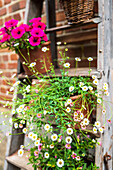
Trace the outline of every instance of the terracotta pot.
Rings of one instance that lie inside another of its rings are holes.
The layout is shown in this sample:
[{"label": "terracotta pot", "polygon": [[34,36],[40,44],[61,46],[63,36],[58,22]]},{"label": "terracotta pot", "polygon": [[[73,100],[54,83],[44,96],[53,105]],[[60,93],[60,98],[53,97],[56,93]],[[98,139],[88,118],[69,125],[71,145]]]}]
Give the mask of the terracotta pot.
[{"label": "terracotta pot", "polygon": [[[50,41],[47,42],[41,45],[41,48],[36,47],[34,50],[30,49],[29,50],[29,54],[30,54],[28,57],[28,51],[27,49],[23,49],[19,50],[22,51],[18,53],[20,58],[20,60],[23,66],[25,73],[25,74],[29,75],[33,75],[33,73],[32,69],[30,69],[27,65],[23,64],[23,62],[28,63],[28,65],[33,62],[36,62],[36,65],[34,67],[36,72],[42,73],[46,73],[50,68],[52,60],[51,55],[50,45]],[[42,51],[42,47],[46,47],[50,50],[48,50],[45,52]],[[45,62],[45,66],[47,67],[44,67],[44,64]],[[41,62],[42,60],[43,62]],[[43,67],[45,68],[42,68]]]}]

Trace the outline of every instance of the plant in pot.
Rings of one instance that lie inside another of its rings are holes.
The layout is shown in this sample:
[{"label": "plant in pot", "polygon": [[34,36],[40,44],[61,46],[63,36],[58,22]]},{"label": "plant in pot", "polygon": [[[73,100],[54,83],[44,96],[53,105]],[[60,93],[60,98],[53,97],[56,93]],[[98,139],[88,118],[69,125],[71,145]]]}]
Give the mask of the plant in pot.
[{"label": "plant in pot", "polygon": [[[41,22],[41,18],[40,17],[38,18],[34,18],[29,21],[32,24],[30,25],[26,24],[22,24],[18,26],[17,27],[18,21],[19,20],[16,20],[12,19],[6,22],[4,27],[0,29],[0,35],[2,35],[2,37],[0,41],[0,48],[7,48],[13,50],[18,54],[23,65],[24,71],[25,69],[25,74],[30,75],[34,74],[33,73],[31,68],[33,65],[33,63],[36,63],[35,68],[35,70],[36,72],[45,73],[50,66],[51,60],[50,42],[49,42],[46,34],[45,33],[46,26],[45,24]],[[46,69],[44,68],[42,69],[43,62],[47,63],[46,64]],[[43,50],[42,52],[41,48],[42,46]],[[46,55],[44,52],[46,49]],[[32,65],[29,64],[32,63]]]},{"label": "plant in pot", "polygon": [[[32,144],[28,154],[29,164],[33,164],[32,165],[34,169],[40,168],[44,170],[51,169],[57,170],[62,169],[62,170],[89,169],[97,170],[98,168],[94,162],[94,154],[90,150],[94,149],[96,145],[100,145],[94,137],[97,132],[103,133],[104,130],[102,124],[97,120],[91,119],[93,112],[95,115],[95,110],[97,103],[104,108],[103,112],[105,115],[105,109],[102,103],[103,100],[100,92],[108,96],[108,84],[106,83],[103,84],[103,88],[98,92],[96,86],[98,82],[96,75],[90,76],[91,70],[89,70],[89,77],[83,77],[79,76],[69,77],[68,75],[70,64],[66,62],[67,58],[64,51],[64,54],[60,53],[62,57],[61,66],[62,64],[61,75],[59,77],[55,74],[54,67],[51,62],[50,70],[45,77],[43,74],[38,75],[34,73],[37,79],[31,81],[27,75],[23,82],[18,81],[12,86],[9,92],[10,94],[17,87],[17,93],[22,94],[24,98],[13,98],[13,110],[12,112],[13,116],[12,120],[15,129],[22,128],[22,133],[25,133],[27,138],[31,140],[28,145]],[[26,152],[27,146],[20,146],[18,153],[19,156],[23,156],[24,152]],[[88,125],[92,125],[92,130],[87,129]],[[93,58],[88,58],[90,64]],[[76,62],[80,61],[80,59],[76,57]],[[26,127],[24,127],[25,121],[26,123]],[[35,71],[35,66],[33,68]],[[76,74],[76,67],[75,72]]]}]

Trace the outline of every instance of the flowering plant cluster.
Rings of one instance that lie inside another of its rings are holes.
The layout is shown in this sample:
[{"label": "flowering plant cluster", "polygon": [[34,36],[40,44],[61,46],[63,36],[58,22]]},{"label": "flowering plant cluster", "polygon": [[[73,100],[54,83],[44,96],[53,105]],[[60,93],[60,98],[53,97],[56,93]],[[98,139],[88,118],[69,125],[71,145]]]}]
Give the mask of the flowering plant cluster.
[{"label": "flowering plant cluster", "polygon": [[47,41],[48,41],[47,35],[45,33],[46,26],[45,24],[41,22],[41,18],[40,17],[38,18],[34,18],[29,21],[31,24],[32,25],[22,24],[19,26],[17,26],[18,22],[18,20],[12,19],[6,22],[4,27],[0,29],[0,34],[2,37],[0,41],[0,47],[3,48],[8,48],[16,51],[17,52],[18,52],[18,48],[21,49],[28,49],[26,48],[34,49],[36,47],[40,47],[41,44]]},{"label": "flowering plant cluster", "polygon": [[[35,73],[35,62],[31,63],[31,67],[37,79],[31,81],[27,75],[23,81],[17,80],[15,84],[13,84],[7,94],[12,93],[17,88],[17,93],[22,94],[23,98],[19,98],[14,95],[13,100],[12,118],[9,121],[11,125],[14,124],[14,129],[22,128],[22,131],[30,141],[28,145],[32,145],[30,149],[28,149],[29,153],[28,154],[29,163],[33,165],[34,170],[41,166],[43,170],[48,169],[61,170],[73,170],[80,169],[87,170],[85,169],[92,170],[90,169],[97,170],[98,168],[94,162],[94,155],[90,150],[94,149],[99,144],[101,148],[101,143],[94,138],[94,134],[103,133],[105,128],[103,124],[101,124],[99,120],[96,120],[96,105],[98,104],[102,109],[102,114],[106,114],[105,108],[103,104],[103,100],[102,95],[109,95],[108,88],[108,84],[106,83],[103,84],[103,88],[99,91],[97,88],[98,80],[96,75],[90,75],[91,69],[89,71],[89,77],[84,77],[78,76],[70,77],[68,76],[70,65],[70,63],[66,62],[68,58],[66,54],[67,49],[65,49],[64,53],[60,52],[62,59],[61,64],[63,68],[61,70],[61,75],[59,78],[55,73],[54,66],[51,64],[50,70],[47,70],[47,75],[45,76],[39,73]],[[26,152],[27,146],[21,145],[18,151],[18,156],[23,156],[24,152]],[[90,65],[94,58],[89,57],[88,60]],[[75,58],[76,64],[82,60],[79,58]],[[45,53],[47,49],[45,48],[41,50]],[[92,125],[92,130],[87,128]],[[111,123],[108,119],[106,123]],[[7,103],[6,106],[10,105],[10,103]],[[75,75],[76,73],[76,67],[75,69]]]}]

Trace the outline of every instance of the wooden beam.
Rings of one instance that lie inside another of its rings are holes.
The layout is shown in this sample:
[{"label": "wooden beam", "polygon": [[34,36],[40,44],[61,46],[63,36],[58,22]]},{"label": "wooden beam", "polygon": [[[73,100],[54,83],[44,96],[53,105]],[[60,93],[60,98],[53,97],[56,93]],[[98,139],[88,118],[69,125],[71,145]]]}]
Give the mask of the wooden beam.
[{"label": "wooden beam", "polygon": [[110,160],[106,163],[108,163],[108,168],[104,163],[104,158],[107,152],[112,158],[113,156],[113,147],[112,142],[113,144],[112,137],[112,124],[110,124],[106,123],[106,120],[111,118],[113,114],[113,108],[111,104],[109,103],[112,101],[113,95],[113,76],[112,71],[113,73],[112,64],[113,66],[112,55],[113,55],[112,52],[113,44],[111,40],[112,40],[112,20],[113,22],[112,15],[112,8],[113,4],[112,0],[100,0],[98,1],[99,11],[99,16],[102,17],[102,24],[101,22],[98,26],[98,65],[97,70],[101,71],[103,74],[102,73],[102,78],[99,82],[98,89],[102,89],[103,84],[104,82],[108,83],[109,87],[109,96],[103,96],[103,100],[104,100],[103,104],[106,108],[106,115],[102,115],[101,117],[102,112],[102,108],[99,108],[98,106],[97,113],[97,120],[100,120],[102,125],[105,123],[105,130],[100,139],[102,143],[102,147],[98,146],[96,148],[96,165],[97,165],[103,170],[112,170],[113,168],[112,164],[112,160]]},{"label": "wooden beam", "polygon": [[43,0],[37,0],[39,1],[35,0],[27,0],[25,14],[25,18],[24,23],[27,23],[28,24],[30,19],[37,17],[40,17],[42,12]]},{"label": "wooden beam", "polygon": [[[49,29],[53,27],[56,27],[56,20],[55,5],[55,0],[46,0],[46,13],[47,25],[47,29]],[[51,32],[53,33],[49,34],[48,33],[49,39],[51,42],[51,49],[52,57],[52,61],[56,69],[58,67],[57,60],[57,54],[56,39],[56,32]]]}]

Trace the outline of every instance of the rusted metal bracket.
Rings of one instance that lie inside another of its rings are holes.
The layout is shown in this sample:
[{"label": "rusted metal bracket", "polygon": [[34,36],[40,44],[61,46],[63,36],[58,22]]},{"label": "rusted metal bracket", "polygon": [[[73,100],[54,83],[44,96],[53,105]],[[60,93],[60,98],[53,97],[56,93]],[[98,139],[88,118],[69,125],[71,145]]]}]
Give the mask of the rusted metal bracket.
[{"label": "rusted metal bracket", "polygon": [[108,165],[108,161],[111,160],[111,155],[108,155],[107,151],[106,154],[104,156],[104,160],[105,168],[106,170],[110,170]]}]

